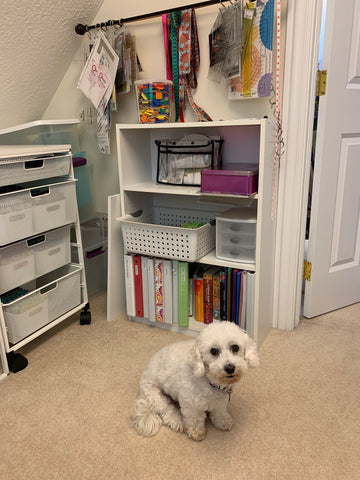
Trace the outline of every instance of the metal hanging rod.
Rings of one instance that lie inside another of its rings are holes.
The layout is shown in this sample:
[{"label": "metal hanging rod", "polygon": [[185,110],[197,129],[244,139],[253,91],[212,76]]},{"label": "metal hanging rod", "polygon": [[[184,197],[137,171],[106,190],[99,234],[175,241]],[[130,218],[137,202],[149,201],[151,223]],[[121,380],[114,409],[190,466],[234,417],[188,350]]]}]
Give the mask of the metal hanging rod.
[{"label": "metal hanging rod", "polygon": [[209,0],[198,3],[190,4],[185,6],[172,8],[160,11],[140,15],[117,20],[110,20],[90,26],[81,24],[76,25],[75,32],[80,35],[83,35],[87,32],[93,29],[102,28],[117,25],[121,26],[125,23],[129,23],[155,17],[161,16],[168,13],[180,11],[186,9],[199,8],[217,4],[221,5],[223,1],[232,1],[230,0]]}]

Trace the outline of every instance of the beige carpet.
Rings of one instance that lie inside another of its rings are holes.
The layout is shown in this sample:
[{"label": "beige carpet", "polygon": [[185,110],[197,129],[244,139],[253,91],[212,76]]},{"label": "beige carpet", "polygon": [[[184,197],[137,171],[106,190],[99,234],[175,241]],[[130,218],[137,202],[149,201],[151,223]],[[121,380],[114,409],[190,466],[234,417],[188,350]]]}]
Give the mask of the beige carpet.
[{"label": "beige carpet", "polygon": [[163,427],[158,435],[149,439],[141,438],[128,427],[129,410],[137,393],[139,377],[151,354],[166,344],[189,337],[121,320],[107,323],[105,319],[106,300],[104,294],[91,302],[92,325],[80,326],[77,318],[69,320],[22,350],[29,360],[29,366],[21,372],[9,376],[0,383],[0,478],[12,480],[137,480],[235,479],[240,480],[307,480],[355,480],[360,478],[360,304],[310,320],[304,320],[294,332],[273,330],[260,349],[261,367],[251,370],[232,396],[230,410],[237,423],[231,432],[219,432],[210,426],[207,438],[202,442],[196,443]]}]

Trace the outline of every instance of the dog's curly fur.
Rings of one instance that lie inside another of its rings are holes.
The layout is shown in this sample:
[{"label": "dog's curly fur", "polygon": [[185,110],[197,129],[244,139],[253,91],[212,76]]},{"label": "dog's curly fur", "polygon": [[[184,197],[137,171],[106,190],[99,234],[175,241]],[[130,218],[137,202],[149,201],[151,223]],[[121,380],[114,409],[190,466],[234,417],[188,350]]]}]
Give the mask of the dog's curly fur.
[{"label": "dog's curly fur", "polygon": [[203,440],[206,436],[205,420],[209,414],[213,426],[221,430],[230,430],[234,422],[227,410],[232,385],[239,381],[249,366],[256,367],[259,363],[256,344],[247,334],[234,323],[223,321],[204,326],[196,339],[168,345],[153,356],[142,374],[139,395],[134,404],[131,415],[131,424],[139,434],[148,437],[155,435],[163,424],[178,432],[184,432],[191,438],[197,441]]}]

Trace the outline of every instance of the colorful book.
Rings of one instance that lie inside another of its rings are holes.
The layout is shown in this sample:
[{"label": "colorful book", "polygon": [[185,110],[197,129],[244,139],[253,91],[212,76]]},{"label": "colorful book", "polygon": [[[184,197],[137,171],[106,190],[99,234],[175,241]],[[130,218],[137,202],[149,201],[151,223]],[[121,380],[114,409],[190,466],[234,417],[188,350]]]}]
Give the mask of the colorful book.
[{"label": "colorful book", "polygon": [[213,318],[216,320],[220,320],[220,270],[218,270],[213,276]]},{"label": "colorful book", "polygon": [[226,301],[225,274],[225,270],[220,270],[220,320],[224,321],[225,319],[226,321]]},{"label": "colorful book", "polygon": [[141,256],[141,262],[142,282],[143,304],[143,317],[148,319],[149,317],[149,296],[148,285],[147,264],[147,257],[145,256]]},{"label": "colorful book", "polygon": [[156,321],[164,323],[164,313],[163,290],[163,266],[162,259],[156,258],[154,260],[154,273],[155,295],[155,315]]},{"label": "colorful book", "polygon": [[178,290],[178,322],[179,326],[184,327],[188,327],[189,319],[189,266],[187,262],[179,261]]},{"label": "colorful book", "polygon": [[246,298],[246,330],[250,337],[254,338],[254,312],[255,290],[255,282],[256,274],[252,272],[247,272]]},{"label": "colorful book", "polygon": [[135,312],[137,317],[144,317],[143,298],[142,274],[141,255],[133,255],[133,263],[134,279],[135,301]]},{"label": "colorful book", "polygon": [[212,266],[203,272],[203,287],[204,309],[204,324],[213,323],[213,276],[220,268],[216,266]]},{"label": "colorful book", "polygon": [[154,280],[155,282],[154,275],[154,259],[151,257],[146,257],[147,261],[147,265],[148,287],[148,291],[149,313],[149,319],[151,322],[155,322],[156,315],[155,312],[155,287]]},{"label": "colorful book", "polygon": [[168,324],[173,324],[173,312],[172,314],[173,307],[173,303],[172,280],[172,261],[164,258],[163,263],[163,290],[164,312],[164,322]]},{"label": "colorful book", "polygon": [[173,324],[178,325],[178,260],[172,260],[172,283],[173,289],[172,287],[173,297]]},{"label": "colorful book", "polygon": [[204,322],[204,303],[203,282],[203,277],[199,275],[194,278],[194,287],[195,309],[195,320],[198,322]]},{"label": "colorful book", "polygon": [[133,260],[132,255],[126,254],[124,256],[125,284],[126,300],[126,311],[129,316],[135,316],[135,302],[134,281]]},{"label": "colorful book", "polygon": [[237,306],[238,297],[237,296],[237,275],[239,271],[238,269],[234,269],[232,272],[232,276],[231,297],[231,321],[235,323],[237,322],[236,310]]},{"label": "colorful book", "polygon": [[239,325],[240,327],[245,330],[246,328],[246,290],[247,276],[247,272],[243,270],[241,277],[240,296],[239,317],[239,321],[238,319]]},{"label": "colorful book", "polygon": [[232,289],[231,291],[232,281],[232,268],[230,267],[225,267],[225,320],[230,321],[231,321],[231,297]]}]

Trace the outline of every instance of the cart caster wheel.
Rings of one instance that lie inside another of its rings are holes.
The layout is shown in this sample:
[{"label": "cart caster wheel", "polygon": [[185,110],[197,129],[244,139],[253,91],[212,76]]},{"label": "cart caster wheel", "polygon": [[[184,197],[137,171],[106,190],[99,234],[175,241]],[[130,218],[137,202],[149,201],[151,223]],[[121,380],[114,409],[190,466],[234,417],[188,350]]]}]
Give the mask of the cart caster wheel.
[{"label": "cart caster wheel", "polygon": [[80,324],[83,325],[89,325],[91,322],[91,313],[89,311],[85,311],[80,313]]},{"label": "cart caster wheel", "polygon": [[22,355],[18,353],[10,352],[7,355],[8,366],[10,371],[14,373],[16,373],[26,368],[28,364],[28,360]]}]

